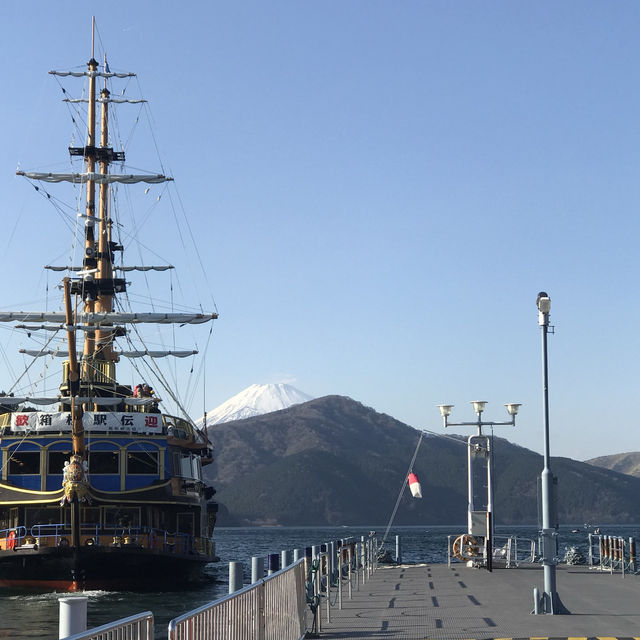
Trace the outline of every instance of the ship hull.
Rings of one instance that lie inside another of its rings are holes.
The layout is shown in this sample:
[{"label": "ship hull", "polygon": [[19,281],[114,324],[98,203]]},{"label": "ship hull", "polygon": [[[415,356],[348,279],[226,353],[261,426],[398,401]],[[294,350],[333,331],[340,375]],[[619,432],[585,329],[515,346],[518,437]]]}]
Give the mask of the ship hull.
[{"label": "ship hull", "polygon": [[0,588],[75,591],[91,589],[116,590],[154,591],[179,587],[202,579],[204,565],[213,559],[201,555],[179,556],[146,549],[81,547],[77,549],[69,548],[20,549],[0,552]]}]

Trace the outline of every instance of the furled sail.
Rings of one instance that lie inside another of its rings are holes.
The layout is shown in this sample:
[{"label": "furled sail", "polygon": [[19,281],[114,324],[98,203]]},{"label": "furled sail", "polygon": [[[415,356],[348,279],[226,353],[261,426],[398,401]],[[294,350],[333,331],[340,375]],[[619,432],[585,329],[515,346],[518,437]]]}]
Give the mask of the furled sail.
[{"label": "furled sail", "polygon": [[[127,103],[131,104],[146,103],[148,100],[140,99],[134,99],[112,98],[97,98],[95,102],[102,103],[113,103],[120,104]],[[67,98],[62,100],[63,102],[72,103],[89,103],[88,99],[73,99]]]},{"label": "furled sail", "polygon": [[[158,266],[114,266],[113,269],[119,271],[125,272],[138,271],[142,272],[151,271],[163,271],[171,269],[175,269],[173,265],[162,265]],[[64,271],[77,272],[84,272],[87,268],[79,266],[58,266],[46,265],[44,268],[48,270],[60,272]]]},{"label": "furled sail", "polygon": [[[199,324],[219,318],[217,313],[136,313],[114,312],[86,313],[77,313],[77,324],[96,325],[151,323],[162,324]],[[61,323],[60,328],[66,329],[66,318],[64,312],[0,312],[0,322],[12,322],[16,321]]]},{"label": "furled sail", "polygon": [[[114,356],[129,358],[139,358],[147,356],[154,358],[158,358],[170,356],[182,358],[197,354],[198,350],[187,350],[183,351],[173,350],[158,350],[156,351],[144,350],[138,351],[115,351]],[[48,356],[65,357],[69,357],[69,352],[65,350],[38,350],[20,349],[19,352],[34,357]]]},{"label": "furled sail", "polygon": [[31,172],[17,171],[16,174],[22,176],[32,179],[50,183],[66,182],[83,184],[89,181],[93,181],[97,184],[114,183],[132,184],[144,182],[150,184],[156,184],[173,180],[173,178],[158,174],[106,174],[93,172],[83,173],[61,173]]},{"label": "furled sail", "polygon": [[[106,406],[116,406],[123,402],[132,406],[144,406],[158,403],[162,400],[157,397],[135,397],[131,396],[123,397],[74,397],[74,403],[78,405],[85,404],[98,404]],[[13,406],[28,403],[39,405],[48,405],[61,403],[66,405],[71,403],[71,397],[28,397],[0,396],[0,405]]]},{"label": "furled sail", "polygon": [[121,78],[136,77],[136,73],[126,72],[121,73],[91,70],[77,72],[73,71],[61,71],[51,70],[48,74],[61,77],[85,77]]}]

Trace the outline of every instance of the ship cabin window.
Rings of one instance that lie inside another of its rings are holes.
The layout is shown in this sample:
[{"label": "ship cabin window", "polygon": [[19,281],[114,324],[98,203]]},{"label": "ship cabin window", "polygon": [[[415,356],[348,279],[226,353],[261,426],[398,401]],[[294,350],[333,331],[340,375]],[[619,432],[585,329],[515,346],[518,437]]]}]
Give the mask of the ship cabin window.
[{"label": "ship cabin window", "polygon": [[177,513],[177,531],[180,533],[185,533],[194,536],[195,534],[195,518],[193,513]]},{"label": "ship cabin window", "polygon": [[49,475],[63,475],[64,464],[70,460],[72,454],[72,450],[60,451],[55,451],[49,450],[47,454],[47,470]]},{"label": "ship cabin window", "polygon": [[159,459],[157,450],[153,451],[148,450],[138,451],[132,451],[130,448],[127,452],[127,473],[133,475],[157,475],[159,472]]},{"label": "ship cabin window", "polygon": [[119,451],[99,451],[91,450],[88,456],[89,474],[119,474],[119,460],[120,458]]},{"label": "ship cabin window", "polygon": [[17,451],[15,450],[10,453],[8,472],[11,475],[36,475],[40,474],[40,451]]},{"label": "ship cabin window", "polygon": [[122,527],[126,528],[131,527],[139,527],[141,522],[140,517],[140,508],[116,507],[104,507],[104,526],[117,528]]},{"label": "ship cabin window", "polygon": [[100,507],[81,507],[81,521],[83,525],[100,525]]},{"label": "ship cabin window", "polygon": [[[39,528],[30,532],[35,535],[48,535],[55,532],[55,525],[61,523],[60,510],[58,506],[54,507],[38,507],[34,508],[30,507],[25,508],[25,524],[28,529],[38,524]],[[52,525],[51,527],[47,525]]]}]

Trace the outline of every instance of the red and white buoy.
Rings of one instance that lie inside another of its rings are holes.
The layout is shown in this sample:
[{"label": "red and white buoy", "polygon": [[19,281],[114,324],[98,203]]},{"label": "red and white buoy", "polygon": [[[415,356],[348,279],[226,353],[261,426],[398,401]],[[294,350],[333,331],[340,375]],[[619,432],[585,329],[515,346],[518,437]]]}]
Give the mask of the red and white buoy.
[{"label": "red and white buoy", "polygon": [[417,476],[415,473],[412,472],[408,474],[408,482],[411,493],[414,498],[422,498],[421,486]]}]

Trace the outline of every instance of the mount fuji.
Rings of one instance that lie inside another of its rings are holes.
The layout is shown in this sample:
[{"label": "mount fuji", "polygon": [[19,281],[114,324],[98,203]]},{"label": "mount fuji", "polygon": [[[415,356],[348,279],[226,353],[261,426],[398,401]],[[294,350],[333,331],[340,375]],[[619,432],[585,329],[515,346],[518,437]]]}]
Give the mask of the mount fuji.
[{"label": "mount fuji", "polygon": [[[288,384],[279,383],[277,384],[254,384],[235,395],[211,411],[207,413],[207,426],[238,420],[282,410],[294,405],[304,403],[314,398]],[[203,417],[196,422],[197,427],[202,427]]]}]

